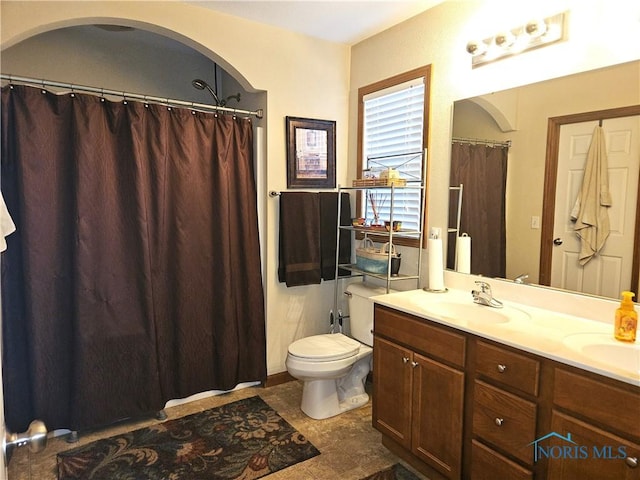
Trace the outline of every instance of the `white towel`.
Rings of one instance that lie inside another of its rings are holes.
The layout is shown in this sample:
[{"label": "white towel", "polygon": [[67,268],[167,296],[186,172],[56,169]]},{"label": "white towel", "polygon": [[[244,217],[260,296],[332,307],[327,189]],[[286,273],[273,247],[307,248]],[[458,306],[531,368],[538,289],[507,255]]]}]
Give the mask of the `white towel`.
[{"label": "white towel", "polygon": [[11,217],[8,211],[3,197],[1,193],[0,194],[0,252],[7,250],[6,238],[9,234],[13,233],[16,229]]},{"label": "white towel", "polygon": [[585,265],[594,255],[602,249],[610,232],[608,209],[612,203],[609,187],[608,174],[608,163],[605,140],[605,134],[602,127],[596,125],[587,156],[586,166],[581,189],[571,214],[571,219],[575,222],[574,230],[581,239],[581,249],[579,259],[581,265]]}]

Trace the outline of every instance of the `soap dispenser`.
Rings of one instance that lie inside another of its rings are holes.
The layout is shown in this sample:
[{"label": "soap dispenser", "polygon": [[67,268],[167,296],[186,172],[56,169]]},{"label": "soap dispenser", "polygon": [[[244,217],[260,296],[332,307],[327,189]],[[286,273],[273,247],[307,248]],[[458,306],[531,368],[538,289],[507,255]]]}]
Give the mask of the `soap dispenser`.
[{"label": "soap dispenser", "polygon": [[638,317],[632,299],[636,295],[632,292],[623,290],[621,303],[615,314],[615,328],[614,335],[617,340],[627,342],[636,342],[637,322]]}]

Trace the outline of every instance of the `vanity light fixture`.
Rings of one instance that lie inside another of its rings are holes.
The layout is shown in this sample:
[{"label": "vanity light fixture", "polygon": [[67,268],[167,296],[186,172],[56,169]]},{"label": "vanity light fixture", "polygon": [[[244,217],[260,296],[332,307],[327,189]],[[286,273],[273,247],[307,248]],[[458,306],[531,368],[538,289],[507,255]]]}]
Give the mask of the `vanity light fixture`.
[{"label": "vanity light fixture", "polygon": [[468,42],[466,46],[467,52],[472,55],[472,68],[532,49],[552,44],[565,38],[565,12],[559,14],[542,19],[536,19],[511,30],[501,32],[492,37],[481,40],[473,40]]}]

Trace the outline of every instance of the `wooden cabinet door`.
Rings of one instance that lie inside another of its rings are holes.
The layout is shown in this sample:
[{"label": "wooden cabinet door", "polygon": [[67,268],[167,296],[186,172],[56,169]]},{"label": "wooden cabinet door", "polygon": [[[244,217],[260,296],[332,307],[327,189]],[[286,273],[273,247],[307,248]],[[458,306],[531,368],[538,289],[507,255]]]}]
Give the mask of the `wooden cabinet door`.
[{"label": "wooden cabinet door", "polygon": [[412,452],[423,461],[449,478],[456,479],[460,478],[462,453],[463,398],[464,392],[464,373],[414,352],[412,367],[413,373]]},{"label": "wooden cabinet door", "polygon": [[[571,441],[555,437],[550,439],[546,450],[550,455],[548,462],[548,480],[640,480],[640,467],[633,467],[640,459],[640,446],[591,425],[559,412],[553,410],[551,427],[554,432],[560,433],[565,437],[571,436]],[[629,421],[637,421],[636,417]],[[630,458],[636,458],[635,462]]]},{"label": "wooden cabinet door", "polygon": [[373,427],[407,449],[411,449],[411,429],[412,373],[411,363],[413,359],[413,353],[409,350],[389,341],[378,337],[374,338],[373,357]]}]

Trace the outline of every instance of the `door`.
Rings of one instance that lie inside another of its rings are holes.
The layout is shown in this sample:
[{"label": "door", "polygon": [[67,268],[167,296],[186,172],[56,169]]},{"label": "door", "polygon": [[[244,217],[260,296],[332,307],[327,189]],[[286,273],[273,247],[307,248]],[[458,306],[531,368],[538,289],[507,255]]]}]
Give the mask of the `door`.
[{"label": "door", "polygon": [[373,427],[407,449],[411,448],[411,409],[412,375],[411,364],[414,352],[381,338],[374,337],[373,393]]},{"label": "door", "polygon": [[462,445],[464,402],[464,372],[460,371],[415,353],[411,364],[413,371],[412,452],[422,460],[450,479],[460,478],[462,459]]},{"label": "door", "polygon": [[612,197],[612,205],[609,209],[610,233],[602,250],[583,266],[578,263],[580,241],[573,229],[574,224],[569,217],[580,190],[589,146],[594,129],[598,122],[594,121],[562,125],[560,132],[553,235],[554,243],[551,270],[551,286],[580,292],[617,298],[622,290],[637,290],[631,284],[634,244],[634,233],[640,163],[640,116],[607,119],[603,121],[608,159],[609,184]]},{"label": "door", "polygon": [[[567,454],[553,455],[549,458],[548,480],[582,479],[587,480],[640,480],[640,471],[637,467],[637,459],[640,455],[640,445],[607,432],[595,426],[554,410],[552,414],[551,427],[552,432],[570,432],[573,444],[581,445],[580,456]],[[551,452],[572,452],[571,444],[567,445],[567,441],[553,436],[549,442]]]}]

